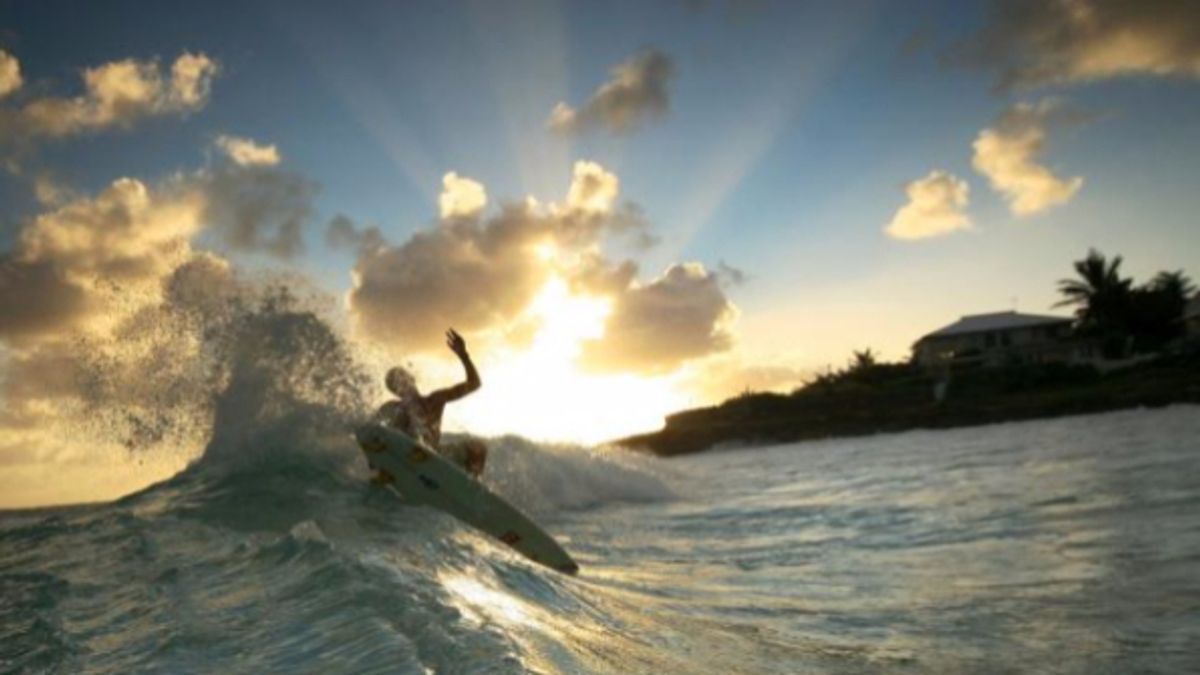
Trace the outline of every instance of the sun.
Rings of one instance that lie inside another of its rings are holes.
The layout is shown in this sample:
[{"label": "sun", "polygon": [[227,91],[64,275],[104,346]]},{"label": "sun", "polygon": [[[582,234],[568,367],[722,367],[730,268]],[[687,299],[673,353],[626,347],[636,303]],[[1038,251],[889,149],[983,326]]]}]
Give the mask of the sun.
[{"label": "sun", "polygon": [[607,299],[573,294],[565,281],[556,277],[549,280],[520,320],[538,326],[528,347],[492,354],[480,365],[485,385],[478,393],[447,410],[448,426],[483,435],[514,433],[534,440],[574,442],[591,444],[661,427],[665,415],[686,405],[687,399],[672,376],[644,377],[629,373],[608,375],[583,372],[575,365],[584,341],[601,337],[612,302]]}]

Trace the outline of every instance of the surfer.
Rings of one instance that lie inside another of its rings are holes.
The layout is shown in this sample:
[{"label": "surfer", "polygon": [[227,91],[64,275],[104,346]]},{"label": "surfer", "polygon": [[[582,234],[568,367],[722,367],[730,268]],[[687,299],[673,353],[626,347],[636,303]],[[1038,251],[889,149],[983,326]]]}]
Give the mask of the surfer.
[{"label": "surfer", "polygon": [[486,463],[487,447],[482,441],[472,438],[441,444],[441,423],[445,405],[468,395],[481,387],[481,380],[461,335],[452,328],[446,331],[447,347],[460,359],[466,374],[466,380],[453,386],[435,391],[427,395],[421,394],[411,373],[402,367],[393,367],[385,375],[385,386],[397,397],[379,408],[377,419],[421,441],[461,466],[473,477],[479,477]]}]

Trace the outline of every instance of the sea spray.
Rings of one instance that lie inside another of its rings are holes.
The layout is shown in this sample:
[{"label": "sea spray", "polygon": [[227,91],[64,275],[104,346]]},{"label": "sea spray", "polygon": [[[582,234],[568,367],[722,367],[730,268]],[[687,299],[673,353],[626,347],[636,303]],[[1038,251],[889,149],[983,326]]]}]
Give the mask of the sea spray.
[{"label": "sea spray", "polygon": [[659,476],[663,469],[661,461],[613,448],[590,448],[567,444],[536,443],[520,437],[508,435],[491,440],[485,483],[515,505],[535,516],[550,516],[563,509],[576,510],[614,502],[651,502],[671,499],[674,495]]},{"label": "sea spray", "polygon": [[369,410],[369,380],[345,341],[319,312],[322,299],[297,279],[240,279],[219,260],[200,257],[177,270],[166,282],[162,302],[133,311],[104,338],[81,338],[59,358],[70,363],[81,412],[74,416],[82,437],[118,440],[133,456],[187,449],[199,463],[211,468],[259,461],[282,446],[299,447],[308,439],[346,431]]}]

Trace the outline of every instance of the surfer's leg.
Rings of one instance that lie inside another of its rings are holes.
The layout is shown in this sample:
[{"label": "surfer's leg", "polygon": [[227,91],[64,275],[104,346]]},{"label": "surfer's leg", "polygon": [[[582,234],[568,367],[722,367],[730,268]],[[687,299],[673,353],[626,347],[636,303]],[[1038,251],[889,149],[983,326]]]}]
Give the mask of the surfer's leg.
[{"label": "surfer's leg", "polygon": [[477,478],[482,474],[485,465],[488,450],[486,445],[479,439],[470,438],[463,442],[466,450],[466,458],[465,467],[468,473]]},{"label": "surfer's leg", "polygon": [[487,449],[483,442],[473,437],[442,444],[440,453],[462,468],[473,477],[478,478],[482,472],[486,459]]}]

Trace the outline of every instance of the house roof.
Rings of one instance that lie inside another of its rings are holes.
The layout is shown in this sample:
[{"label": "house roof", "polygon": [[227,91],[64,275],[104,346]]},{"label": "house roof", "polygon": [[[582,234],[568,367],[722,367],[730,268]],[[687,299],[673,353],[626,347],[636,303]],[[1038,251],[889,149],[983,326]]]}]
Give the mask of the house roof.
[{"label": "house roof", "polygon": [[1001,312],[964,316],[957,321],[922,337],[919,341],[932,338],[945,337],[967,334],[1049,325],[1070,323],[1074,320],[1069,317],[1043,315],[1021,314],[1014,311]]}]

